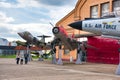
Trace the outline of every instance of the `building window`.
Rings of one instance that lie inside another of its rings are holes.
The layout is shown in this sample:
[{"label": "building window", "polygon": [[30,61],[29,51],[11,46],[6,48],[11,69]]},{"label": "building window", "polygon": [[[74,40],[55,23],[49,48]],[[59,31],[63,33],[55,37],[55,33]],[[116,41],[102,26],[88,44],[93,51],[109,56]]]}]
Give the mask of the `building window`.
[{"label": "building window", "polygon": [[91,18],[98,18],[98,5],[94,6],[91,6]]},{"label": "building window", "polygon": [[113,3],[113,11],[120,11],[120,0],[114,0]]},{"label": "building window", "polygon": [[105,3],[101,5],[101,16],[102,16],[109,13],[109,3]]}]

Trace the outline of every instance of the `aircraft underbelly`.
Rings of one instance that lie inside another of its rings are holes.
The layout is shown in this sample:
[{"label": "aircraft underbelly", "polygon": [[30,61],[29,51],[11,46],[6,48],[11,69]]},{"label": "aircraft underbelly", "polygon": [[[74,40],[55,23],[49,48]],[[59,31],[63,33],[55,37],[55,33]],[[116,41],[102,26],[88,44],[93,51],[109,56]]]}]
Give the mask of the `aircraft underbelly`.
[{"label": "aircraft underbelly", "polygon": [[120,32],[104,32],[103,35],[107,35],[112,36],[120,37]]},{"label": "aircraft underbelly", "polygon": [[84,31],[93,32],[91,33],[101,34],[103,32],[101,30],[93,29],[83,29]]},{"label": "aircraft underbelly", "polygon": [[84,30],[86,31],[97,34],[102,35],[107,35],[120,37],[120,31],[111,31],[99,30]]},{"label": "aircraft underbelly", "polygon": [[71,44],[67,39],[69,38],[65,38],[67,37],[62,35],[63,34],[56,34],[55,37],[56,35],[59,39],[60,37],[60,39],[64,45],[66,49],[67,48],[69,49],[72,50],[72,48]]}]

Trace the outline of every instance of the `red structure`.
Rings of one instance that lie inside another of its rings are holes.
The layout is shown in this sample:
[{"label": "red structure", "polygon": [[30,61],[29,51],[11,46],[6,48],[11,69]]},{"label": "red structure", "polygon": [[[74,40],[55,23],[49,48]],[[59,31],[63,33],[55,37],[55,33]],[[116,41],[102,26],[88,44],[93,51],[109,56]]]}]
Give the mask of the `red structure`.
[{"label": "red structure", "polygon": [[25,50],[28,49],[24,46],[17,46],[16,45],[15,50]]},{"label": "red structure", "polygon": [[30,50],[32,50],[36,51],[43,50],[39,47],[35,46],[36,47],[30,47]]},{"label": "red structure", "polygon": [[120,44],[118,44],[118,40],[109,38],[97,37],[89,37],[88,40],[88,44],[97,48],[93,49],[95,48],[87,48],[87,60],[88,62],[101,63],[114,64],[118,64],[119,62],[119,53],[118,49],[120,48]]}]

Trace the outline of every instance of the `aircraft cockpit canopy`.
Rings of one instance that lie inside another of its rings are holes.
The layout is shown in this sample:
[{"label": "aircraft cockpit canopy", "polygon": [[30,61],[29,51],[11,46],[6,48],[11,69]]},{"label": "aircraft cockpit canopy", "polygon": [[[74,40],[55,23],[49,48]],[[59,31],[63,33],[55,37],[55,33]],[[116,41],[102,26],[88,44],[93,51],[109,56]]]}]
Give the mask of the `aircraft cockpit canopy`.
[{"label": "aircraft cockpit canopy", "polygon": [[106,13],[106,14],[101,17],[103,18],[107,18],[116,17],[120,17],[120,11],[116,11],[114,12]]}]

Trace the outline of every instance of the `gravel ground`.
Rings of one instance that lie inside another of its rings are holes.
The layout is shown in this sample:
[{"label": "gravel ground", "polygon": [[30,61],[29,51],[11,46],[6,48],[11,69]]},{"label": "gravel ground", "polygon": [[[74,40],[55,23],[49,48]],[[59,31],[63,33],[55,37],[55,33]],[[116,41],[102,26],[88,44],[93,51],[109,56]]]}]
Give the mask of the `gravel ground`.
[{"label": "gravel ground", "polygon": [[64,62],[64,64],[63,65],[59,65],[51,64],[51,62],[49,61],[39,61],[35,60],[28,63],[30,64],[24,65],[26,64],[20,65],[15,64],[15,59],[12,59],[0,58],[0,80],[120,80],[120,75],[117,75],[116,76],[115,71],[117,67],[117,65],[105,64],[86,63],[84,63],[81,65],[76,65],[72,63]]}]

